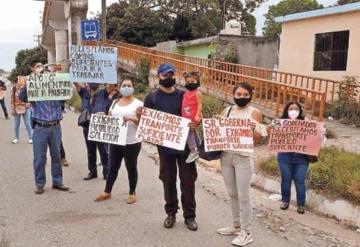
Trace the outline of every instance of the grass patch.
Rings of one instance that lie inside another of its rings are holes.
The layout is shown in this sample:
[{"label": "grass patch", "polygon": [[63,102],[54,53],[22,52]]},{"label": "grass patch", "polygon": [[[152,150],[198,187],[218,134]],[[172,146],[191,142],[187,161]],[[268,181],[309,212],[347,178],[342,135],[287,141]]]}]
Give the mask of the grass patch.
[{"label": "grass patch", "polygon": [[[360,154],[348,152],[331,147],[322,149],[319,156],[319,162],[311,164],[307,178],[309,188],[317,191],[331,198],[339,198],[346,199],[356,204],[360,204]],[[272,158],[260,164],[260,170],[269,175],[274,176],[280,176],[277,161],[275,157]]]},{"label": "grass patch", "polygon": [[225,106],[224,107],[224,102],[217,97],[210,95],[203,95],[203,112],[204,118],[210,118],[214,116],[215,115],[220,114],[223,110]]}]

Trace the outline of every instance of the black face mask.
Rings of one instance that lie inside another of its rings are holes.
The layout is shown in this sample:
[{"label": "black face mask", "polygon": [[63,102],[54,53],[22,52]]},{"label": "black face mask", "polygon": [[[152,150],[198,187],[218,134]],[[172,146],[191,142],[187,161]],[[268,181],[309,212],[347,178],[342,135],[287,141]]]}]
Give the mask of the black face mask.
[{"label": "black face mask", "polygon": [[249,98],[234,98],[234,101],[236,104],[237,105],[240,107],[244,107],[250,103],[251,99],[251,97]]},{"label": "black face mask", "polygon": [[176,80],[173,78],[167,78],[163,80],[159,80],[159,83],[160,85],[165,87],[168,88],[173,87],[171,86],[175,85]]},{"label": "black face mask", "polygon": [[185,88],[188,90],[193,91],[191,90],[196,90],[200,85],[200,83],[198,82],[196,83],[191,83],[185,84]]}]

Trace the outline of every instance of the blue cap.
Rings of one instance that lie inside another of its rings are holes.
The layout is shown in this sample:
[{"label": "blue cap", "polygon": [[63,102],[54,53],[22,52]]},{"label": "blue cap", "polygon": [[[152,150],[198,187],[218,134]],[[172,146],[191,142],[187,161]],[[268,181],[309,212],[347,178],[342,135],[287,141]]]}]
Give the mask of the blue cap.
[{"label": "blue cap", "polygon": [[163,75],[168,73],[171,72],[176,73],[176,69],[172,64],[168,64],[167,63],[160,65],[158,69],[158,75],[163,74]]}]

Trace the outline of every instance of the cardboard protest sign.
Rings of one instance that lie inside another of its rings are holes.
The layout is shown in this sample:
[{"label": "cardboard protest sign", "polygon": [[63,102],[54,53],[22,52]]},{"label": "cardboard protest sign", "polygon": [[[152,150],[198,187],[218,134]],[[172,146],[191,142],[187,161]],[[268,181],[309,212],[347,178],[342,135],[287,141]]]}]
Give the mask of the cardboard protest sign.
[{"label": "cardboard protest sign", "polygon": [[272,130],[270,134],[269,145],[268,147],[270,151],[275,152],[293,152],[300,153],[317,156],[320,150],[324,126],[324,123],[312,121],[297,120],[283,119],[278,119],[273,121],[274,128]]},{"label": "cardboard protest sign", "polygon": [[89,83],[102,83],[117,84],[117,47],[80,46],[82,45],[71,45],[70,50],[70,58],[71,62],[70,71],[70,82]]},{"label": "cardboard protest sign", "polygon": [[250,125],[251,121],[250,119],[230,118],[210,118],[206,119],[203,119],[203,129],[205,152],[216,151],[240,151],[253,153],[254,149],[253,132]]},{"label": "cardboard protest sign", "polygon": [[70,83],[69,78],[69,74],[65,73],[49,73],[45,74],[30,74],[26,80],[28,100],[31,101],[38,101],[59,100],[68,100],[72,97],[73,87],[72,83]]},{"label": "cardboard protest sign", "polygon": [[88,140],[113,144],[125,146],[126,142],[128,126],[127,122],[123,122],[123,118],[114,117],[105,115],[96,114],[92,114],[91,116],[88,135]]},{"label": "cardboard protest sign", "polygon": [[146,108],[144,108],[139,124],[136,136],[138,139],[158,145],[178,150],[184,150],[189,131],[188,125],[190,122],[190,120],[182,117],[158,111]]}]

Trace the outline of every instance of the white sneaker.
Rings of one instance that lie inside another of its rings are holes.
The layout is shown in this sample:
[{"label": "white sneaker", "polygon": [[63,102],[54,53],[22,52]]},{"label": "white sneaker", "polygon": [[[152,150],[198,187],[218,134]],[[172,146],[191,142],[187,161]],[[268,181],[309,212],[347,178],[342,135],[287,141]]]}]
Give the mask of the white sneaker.
[{"label": "white sneaker", "polygon": [[237,235],[241,232],[241,228],[239,227],[229,226],[227,227],[221,228],[217,230],[217,233],[221,235]]},{"label": "white sneaker", "polygon": [[17,139],[13,139],[12,142],[14,144],[16,144],[20,141]]},{"label": "white sneaker", "polygon": [[248,244],[253,242],[253,240],[251,234],[244,231],[241,231],[239,235],[232,241],[232,244],[236,246],[244,246]]},{"label": "white sneaker", "polygon": [[188,163],[194,162],[195,160],[199,159],[199,152],[195,151],[197,152],[191,152],[188,156],[185,162]]},{"label": "white sneaker", "polygon": [[29,140],[28,141],[29,144],[33,144],[33,142],[31,139]]}]

